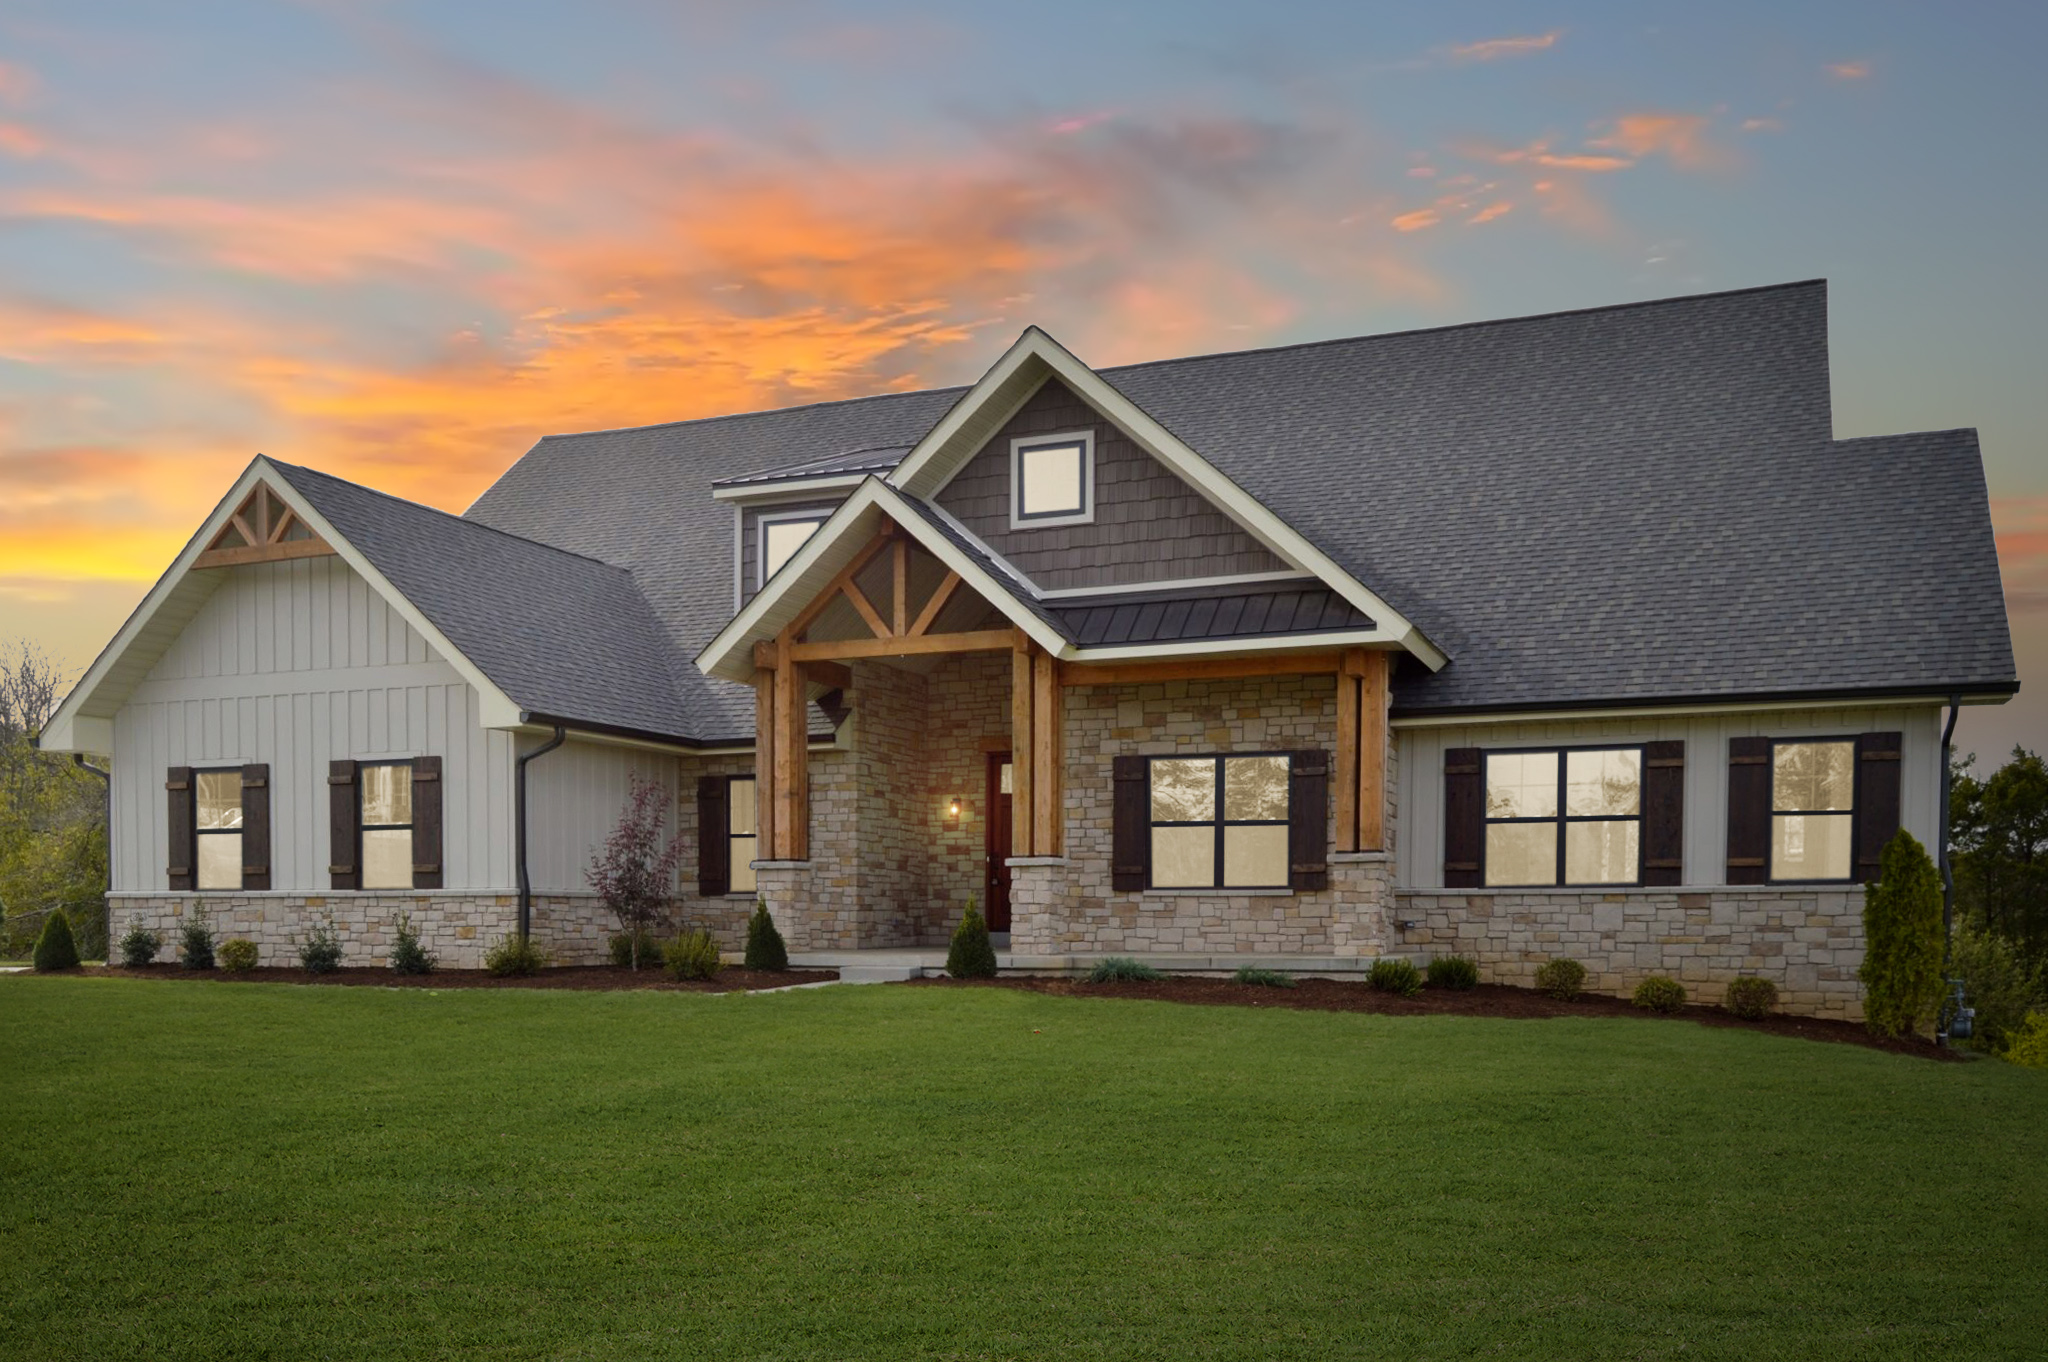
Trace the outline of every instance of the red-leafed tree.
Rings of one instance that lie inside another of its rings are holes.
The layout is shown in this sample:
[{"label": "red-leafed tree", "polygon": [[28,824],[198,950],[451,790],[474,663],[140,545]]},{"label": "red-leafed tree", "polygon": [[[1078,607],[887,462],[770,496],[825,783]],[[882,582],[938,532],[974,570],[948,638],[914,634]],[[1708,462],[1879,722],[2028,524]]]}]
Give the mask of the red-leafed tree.
[{"label": "red-leafed tree", "polygon": [[642,941],[655,924],[666,922],[673,901],[676,876],[683,850],[681,840],[664,837],[667,810],[673,796],[663,784],[635,775],[617,824],[600,852],[593,856],[586,874],[587,882],[613,912],[630,942],[631,967],[638,969]]}]

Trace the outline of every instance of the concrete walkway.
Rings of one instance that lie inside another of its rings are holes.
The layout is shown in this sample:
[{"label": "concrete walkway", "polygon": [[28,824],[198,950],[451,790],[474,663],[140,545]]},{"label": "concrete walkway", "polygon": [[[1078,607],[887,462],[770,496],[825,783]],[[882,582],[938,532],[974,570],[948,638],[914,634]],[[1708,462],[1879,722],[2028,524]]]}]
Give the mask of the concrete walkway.
[{"label": "concrete walkway", "polygon": [[[1371,969],[1376,957],[1346,957],[1314,955],[1170,953],[1141,953],[1129,956],[1163,972],[1200,975],[1228,975],[1245,966],[1282,971],[1305,977],[1358,978]],[[842,982],[855,983],[888,982],[943,975],[948,951],[942,947],[905,947],[791,952],[790,963],[793,968],[839,970]],[[998,948],[996,958],[999,973],[1063,975],[1084,974],[1111,954],[1027,955]]]}]

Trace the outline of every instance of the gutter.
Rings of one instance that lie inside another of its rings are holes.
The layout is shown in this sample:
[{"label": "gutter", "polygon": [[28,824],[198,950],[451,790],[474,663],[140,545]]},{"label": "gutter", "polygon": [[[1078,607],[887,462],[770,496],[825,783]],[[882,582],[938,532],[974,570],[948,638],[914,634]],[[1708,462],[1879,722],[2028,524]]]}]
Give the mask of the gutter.
[{"label": "gutter", "polygon": [[1952,931],[1954,887],[1950,853],[1952,770],[1952,739],[1960,708],[1961,696],[1955,693],[1948,698],[1949,712],[1940,743],[1941,775],[1941,802],[1938,827],[1937,862],[1942,881],[1944,942],[1943,977],[1947,978],[1950,967],[1950,946]]},{"label": "gutter", "polygon": [[[531,890],[527,856],[527,763],[562,745],[566,739],[566,728],[558,722],[553,724],[553,736],[543,745],[515,758],[515,855],[518,897],[518,936],[523,943],[529,939],[531,911]],[[522,714],[522,723],[529,716]]]}]

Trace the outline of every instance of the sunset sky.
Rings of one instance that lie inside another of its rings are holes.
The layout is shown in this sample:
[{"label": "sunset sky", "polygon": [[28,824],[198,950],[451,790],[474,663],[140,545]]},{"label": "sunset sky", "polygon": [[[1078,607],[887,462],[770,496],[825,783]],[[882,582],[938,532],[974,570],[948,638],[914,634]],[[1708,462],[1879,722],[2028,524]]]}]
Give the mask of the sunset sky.
[{"label": "sunset sky", "polygon": [[2048,181],[2040,131],[2048,126],[2048,5],[1903,3],[1362,5],[1061,3],[991,6],[796,3],[64,3],[12,0],[0,12],[0,642],[27,636],[72,671],[88,663],[250,456],[262,451],[458,511],[539,436],[972,380],[1027,323],[1041,324],[1094,364],[1490,318],[1822,276],[1829,278],[1837,435],[1976,426],[1982,435],[2024,693],[2013,705],[1966,714],[1959,744],[1993,759],[2016,741],[2048,749]]}]

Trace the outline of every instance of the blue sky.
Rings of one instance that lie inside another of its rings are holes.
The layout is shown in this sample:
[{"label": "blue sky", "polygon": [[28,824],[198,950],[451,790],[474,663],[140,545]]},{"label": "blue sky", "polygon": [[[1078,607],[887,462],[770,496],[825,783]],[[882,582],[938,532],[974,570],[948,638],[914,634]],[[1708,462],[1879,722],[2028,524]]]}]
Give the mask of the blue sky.
[{"label": "blue sky", "polygon": [[538,435],[971,379],[1025,322],[1041,323],[1096,363],[1470,320],[1819,276],[1829,278],[1838,435],[1973,425],[1981,431],[2026,694],[2014,705],[1965,717],[1965,747],[2048,746],[2048,279],[2038,259],[2048,101],[2035,71],[2048,13],[2021,4],[1315,5],[343,4],[63,5],[17,0],[0,17],[0,638],[30,635],[71,668],[86,663],[250,454],[266,450],[458,510]]}]

